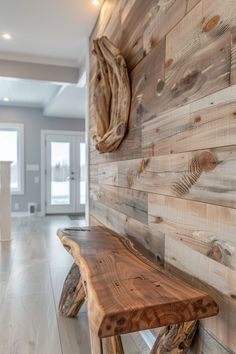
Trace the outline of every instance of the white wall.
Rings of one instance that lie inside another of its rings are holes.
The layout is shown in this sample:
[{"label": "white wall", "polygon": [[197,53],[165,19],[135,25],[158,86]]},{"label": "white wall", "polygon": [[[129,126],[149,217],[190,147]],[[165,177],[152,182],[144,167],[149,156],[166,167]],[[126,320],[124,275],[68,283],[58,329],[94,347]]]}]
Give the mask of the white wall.
[{"label": "white wall", "polygon": [[[60,130],[85,131],[85,120],[81,119],[58,118],[44,117],[41,109],[10,107],[0,107],[0,122],[17,123],[24,123],[25,161],[25,191],[24,195],[14,196],[12,198],[12,210],[15,211],[15,203],[19,204],[19,210],[17,211],[23,212],[27,211],[29,202],[34,202],[38,204],[38,210],[40,210],[40,194],[41,196],[40,180],[38,184],[33,183],[36,175],[40,178],[40,172],[26,172],[26,164],[40,165],[40,145],[41,143],[40,138],[41,130]],[[0,143],[0,149],[1,147],[1,141]]]}]

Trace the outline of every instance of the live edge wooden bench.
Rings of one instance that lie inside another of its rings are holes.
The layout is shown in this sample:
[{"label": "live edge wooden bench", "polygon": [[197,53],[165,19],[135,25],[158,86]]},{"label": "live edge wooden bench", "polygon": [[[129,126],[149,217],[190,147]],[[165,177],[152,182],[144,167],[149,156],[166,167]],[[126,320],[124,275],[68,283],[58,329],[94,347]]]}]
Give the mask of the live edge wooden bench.
[{"label": "live edge wooden bench", "polygon": [[154,328],[166,326],[161,332],[151,352],[152,354],[163,353],[187,353],[195,333],[197,320],[203,318],[214,316],[218,313],[218,307],[214,300],[207,294],[191,287],[184,282],[176,278],[160,267],[152,263],[138,252],[127,238],[121,237],[114,232],[104,227],[94,227],[72,228],[57,231],[63,245],[73,257],[75,262],[66,278],[59,306],[59,310],[62,315],[74,317],[77,313],[85,300],[87,300],[88,315],[90,331],[91,348],[92,354],[114,353],[119,354],[124,353],[120,336],[122,334]]}]

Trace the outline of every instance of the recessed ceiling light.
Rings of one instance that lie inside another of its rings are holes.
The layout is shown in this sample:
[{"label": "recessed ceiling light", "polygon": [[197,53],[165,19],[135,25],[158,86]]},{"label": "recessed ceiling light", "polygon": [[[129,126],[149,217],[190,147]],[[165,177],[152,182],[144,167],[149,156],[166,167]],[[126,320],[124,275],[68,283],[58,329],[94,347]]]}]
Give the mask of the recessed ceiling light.
[{"label": "recessed ceiling light", "polygon": [[9,102],[11,100],[7,97],[4,97],[3,100],[5,102]]},{"label": "recessed ceiling light", "polygon": [[92,0],[92,4],[97,6],[100,5],[100,0]]},{"label": "recessed ceiling light", "polygon": [[11,40],[12,38],[11,34],[7,33],[3,33],[2,36],[5,40]]}]

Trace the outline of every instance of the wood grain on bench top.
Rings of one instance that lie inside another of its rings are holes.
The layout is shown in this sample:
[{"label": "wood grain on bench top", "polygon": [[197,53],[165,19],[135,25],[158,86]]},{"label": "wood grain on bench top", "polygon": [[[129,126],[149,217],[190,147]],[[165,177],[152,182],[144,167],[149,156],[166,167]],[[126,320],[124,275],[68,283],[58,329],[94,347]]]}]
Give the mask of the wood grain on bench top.
[{"label": "wood grain on bench top", "polygon": [[88,300],[89,310],[93,315],[94,325],[100,338],[152,328],[160,327],[177,323],[214,316],[218,313],[218,307],[214,300],[206,293],[193,288],[184,282],[174,277],[163,269],[149,261],[135,250],[127,239],[121,237],[114,232],[104,227],[99,226],[74,229],[59,230],[58,235],[62,243],[71,254],[80,268],[83,281],[85,285]]}]

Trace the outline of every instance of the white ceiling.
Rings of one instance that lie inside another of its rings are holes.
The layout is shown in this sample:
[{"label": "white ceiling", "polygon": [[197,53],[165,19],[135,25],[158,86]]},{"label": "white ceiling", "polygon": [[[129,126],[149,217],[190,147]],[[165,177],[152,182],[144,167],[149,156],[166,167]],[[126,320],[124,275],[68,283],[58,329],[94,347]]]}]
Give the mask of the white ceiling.
[{"label": "white ceiling", "polygon": [[[46,77],[49,70],[55,74],[59,70],[69,74],[67,67],[78,68],[80,74],[84,79],[85,69],[86,44],[98,15],[100,7],[92,5],[92,0],[0,0],[0,65],[2,74],[0,74],[0,105],[7,105],[31,107],[39,107],[43,109],[45,116],[76,118],[85,118],[86,90],[84,80],[80,80],[83,85],[73,84],[77,81],[71,81],[68,77],[68,82],[57,84]],[[32,73],[27,65],[23,67],[17,64],[19,62],[37,64],[34,72],[38,72],[37,79],[31,79]],[[8,41],[2,38],[2,33],[11,33],[12,39]],[[11,73],[5,74],[6,61],[11,64]],[[44,65],[39,68],[39,64],[51,64],[50,70]],[[38,73],[44,70],[46,74],[41,77]],[[4,97],[9,98],[9,102],[3,102]]]},{"label": "white ceiling", "polygon": [[[0,78],[0,105],[7,105],[22,106],[31,107],[44,108],[48,103],[57,93],[61,86],[57,85],[47,82],[35,81],[29,80],[5,78]],[[11,102],[5,102],[2,100],[6,97],[9,98]]]},{"label": "white ceiling", "polygon": [[54,99],[49,102],[44,111],[46,116],[60,117],[79,118],[85,118],[86,102],[86,92],[85,88],[80,88],[74,85],[67,85],[62,88]]},{"label": "white ceiling", "polygon": [[[65,85],[60,85],[46,81],[26,80],[22,79],[2,78],[0,76],[0,106],[8,106],[31,107],[40,108],[44,111],[44,116],[62,118],[76,118],[83,119],[85,118],[86,102],[86,86],[81,88],[76,85],[69,84]],[[4,102],[4,98],[8,98],[10,102]]]},{"label": "white ceiling", "polygon": [[0,0],[0,33],[9,32],[12,36],[12,41],[7,41],[0,37],[0,58],[9,59],[28,61],[38,63],[54,64],[68,66],[76,66],[82,63],[85,53],[85,47],[86,41],[93,27],[99,12],[99,6],[94,6],[91,0]]}]

